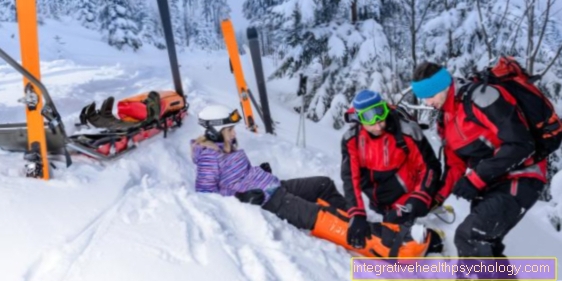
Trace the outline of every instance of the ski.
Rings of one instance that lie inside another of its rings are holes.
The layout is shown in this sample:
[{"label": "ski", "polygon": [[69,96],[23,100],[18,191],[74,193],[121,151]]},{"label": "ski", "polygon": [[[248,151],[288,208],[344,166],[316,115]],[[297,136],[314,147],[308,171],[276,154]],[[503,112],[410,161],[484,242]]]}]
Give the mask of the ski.
[{"label": "ski", "polygon": [[172,75],[173,80],[176,93],[182,97],[185,104],[187,104],[183,89],[181,82],[181,76],[179,70],[179,68],[173,35],[169,5],[167,0],[158,0],[158,6],[164,33],[166,42]]},{"label": "ski", "polygon": [[[248,88],[248,93],[255,108],[259,115],[261,120],[265,123],[262,109],[260,105],[256,100],[251,90],[249,89]],[[245,54],[250,54],[250,50],[248,46],[249,45],[243,44],[242,47],[244,51]],[[276,121],[270,116],[270,119],[272,123],[272,130],[275,131],[275,124],[280,124],[280,122]],[[253,64],[252,63],[246,59],[245,62],[249,65]],[[245,55],[244,58],[248,58]]]},{"label": "ski", "polygon": [[[40,91],[43,102],[40,114],[46,119],[46,123],[41,117],[41,124],[42,132],[45,133],[45,125],[51,131],[52,135],[61,135],[58,137],[65,142],[67,141],[67,137],[63,123],[54,103],[53,102],[48,91],[42,83],[37,78],[21,65],[18,63],[0,48],[0,58],[1,58],[24,77],[29,83],[26,84],[26,90],[37,89]],[[72,163],[70,156],[65,147],[63,149],[66,159],[67,167],[69,167]],[[29,145],[28,152],[31,152],[31,144],[28,140]],[[39,152],[41,156],[41,143],[39,143]],[[28,118],[27,128],[29,133],[29,120]],[[35,110],[39,110],[36,106]],[[44,164],[44,168],[48,169]],[[25,100],[28,97],[24,97]],[[42,178],[44,178],[43,174]]]},{"label": "ski", "polygon": [[259,42],[257,28],[251,27],[247,29],[247,37],[249,41],[250,53],[255,75],[259,93],[260,97],[260,101],[262,112],[262,119],[265,125],[266,132],[274,135],[272,122],[267,93],[266,85],[264,75]]},{"label": "ski", "polygon": [[226,19],[221,22],[221,27],[225,43],[230,59],[231,71],[233,72],[235,79],[245,122],[248,129],[254,132],[257,132],[257,127],[253,113],[247,85],[244,76],[239,54],[239,52],[234,30],[232,23],[229,19]]},{"label": "ski", "polygon": [[[25,103],[26,111],[27,128],[28,138],[28,155],[33,155],[25,158],[29,163],[25,166],[40,170],[29,173],[29,171],[25,174],[29,177],[40,178],[47,180],[50,178],[47,151],[46,135],[44,127],[44,121],[42,113],[44,103],[42,90],[34,86],[26,76],[23,80],[25,92],[24,97],[18,101]],[[16,5],[18,22],[20,39],[22,66],[26,69],[35,77],[40,80],[40,70],[38,36],[37,23],[36,4],[36,0],[17,0]]]}]

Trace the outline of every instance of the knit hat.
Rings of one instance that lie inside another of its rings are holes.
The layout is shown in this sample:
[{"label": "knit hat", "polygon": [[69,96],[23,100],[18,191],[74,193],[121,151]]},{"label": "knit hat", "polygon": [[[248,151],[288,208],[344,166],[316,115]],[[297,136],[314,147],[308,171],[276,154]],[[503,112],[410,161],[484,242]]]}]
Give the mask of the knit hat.
[{"label": "knit hat", "polygon": [[384,121],[387,117],[389,112],[389,108],[382,98],[380,93],[368,90],[361,90],[355,97],[353,101],[353,106],[355,110],[357,119],[360,123],[368,125],[372,125],[380,121]]},{"label": "knit hat", "polygon": [[357,112],[358,111],[359,111],[369,107],[375,104],[379,103],[383,101],[382,97],[380,93],[368,90],[362,90],[357,94],[353,100],[353,106]]}]

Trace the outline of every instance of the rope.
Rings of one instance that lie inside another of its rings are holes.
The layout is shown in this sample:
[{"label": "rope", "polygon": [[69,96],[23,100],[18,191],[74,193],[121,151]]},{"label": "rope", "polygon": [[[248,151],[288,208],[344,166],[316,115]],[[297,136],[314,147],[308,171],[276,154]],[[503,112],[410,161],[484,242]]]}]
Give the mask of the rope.
[{"label": "rope", "polygon": [[455,214],[454,210],[450,210],[445,207],[440,207],[443,208],[445,211],[445,213],[449,213],[453,215],[453,219],[450,221],[448,221],[442,217],[439,213],[435,212],[432,213],[440,220],[447,224],[453,224],[455,222],[456,218],[456,212]]}]

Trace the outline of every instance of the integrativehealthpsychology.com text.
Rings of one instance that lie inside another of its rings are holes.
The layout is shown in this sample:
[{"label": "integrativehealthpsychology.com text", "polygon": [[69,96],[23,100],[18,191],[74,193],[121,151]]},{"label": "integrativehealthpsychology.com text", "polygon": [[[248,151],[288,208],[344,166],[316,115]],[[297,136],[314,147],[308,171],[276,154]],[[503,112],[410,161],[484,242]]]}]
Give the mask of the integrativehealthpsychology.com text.
[{"label": "integrativehealthpsychology.com text", "polygon": [[514,280],[518,279],[541,280],[557,280],[557,261],[556,257],[527,258],[513,257],[511,258],[403,258],[398,259],[394,258],[353,258],[351,265],[351,274],[352,280],[368,280],[389,279],[393,280],[412,279],[441,279],[445,280],[474,279],[497,279]]}]

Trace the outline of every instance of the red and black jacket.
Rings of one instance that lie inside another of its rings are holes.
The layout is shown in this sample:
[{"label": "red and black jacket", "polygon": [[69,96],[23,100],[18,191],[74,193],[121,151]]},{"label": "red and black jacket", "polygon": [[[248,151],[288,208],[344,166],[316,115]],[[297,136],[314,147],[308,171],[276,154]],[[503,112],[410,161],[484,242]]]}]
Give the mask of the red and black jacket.
[{"label": "red and black jacket", "polygon": [[463,79],[455,78],[449,90],[447,99],[442,109],[438,122],[438,132],[444,142],[445,166],[443,184],[439,194],[445,198],[450,194],[456,182],[470,169],[466,175],[473,185],[481,190],[499,180],[526,177],[536,178],[546,183],[546,160],[534,164],[532,156],[535,151],[534,139],[530,133],[524,117],[516,105],[516,100],[504,88],[493,86],[478,86],[473,92],[471,104],[475,120],[468,118],[463,106],[462,97],[463,91],[469,82]]},{"label": "red and black jacket", "polygon": [[[386,121],[386,131],[383,135],[375,137],[358,124],[353,125],[344,135],[341,143],[342,155],[341,177],[342,177],[345,196],[351,206],[348,212],[350,216],[359,215],[366,215],[364,202],[361,196],[362,192],[368,196],[372,209],[380,213],[402,205],[410,198],[418,199],[430,208],[438,188],[441,175],[441,165],[429,143],[417,123],[400,118],[392,109],[390,114]],[[397,141],[396,130],[400,130],[406,149]]]}]

